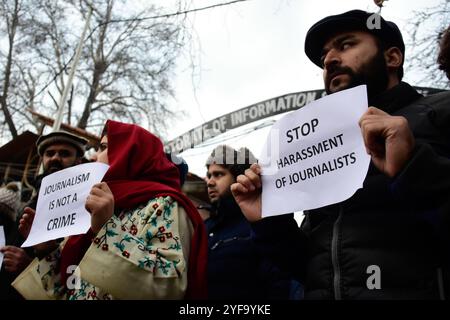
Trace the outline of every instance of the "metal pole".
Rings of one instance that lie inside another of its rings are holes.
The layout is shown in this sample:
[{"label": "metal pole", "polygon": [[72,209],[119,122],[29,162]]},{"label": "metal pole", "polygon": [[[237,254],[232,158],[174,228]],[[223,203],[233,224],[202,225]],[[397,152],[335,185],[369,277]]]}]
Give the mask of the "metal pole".
[{"label": "metal pole", "polygon": [[88,14],[85,25],[80,38],[80,41],[77,47],[75,56],[72,62],[68,79],[61,96],[59,101],[57,114],[55,119],[52,131],[58,131],[60,128],[63,116],[64,109],[67,99],[68,93],[71,87],[74,76],[81,54],[84,42],[84,38],[89,25],[90,20],[92,12],[92,7],[90,6]]}]

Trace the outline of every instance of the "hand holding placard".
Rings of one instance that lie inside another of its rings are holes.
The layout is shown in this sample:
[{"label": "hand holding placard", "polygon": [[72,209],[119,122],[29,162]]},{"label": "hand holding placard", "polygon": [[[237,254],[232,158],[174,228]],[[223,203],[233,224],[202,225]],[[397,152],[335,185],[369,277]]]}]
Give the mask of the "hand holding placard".
[{"label": "hand holding placard", "polygon": [[27,239],[31,229],[35,214],[35,210],[29,207],[25,207],[21,219],[20,218],[18,229],[20,233],[23,237],[25,239]]},{"label": "hand holding placard", "polygon": [[[25,207],[24,212],[20,220],[18,229],[22,236],[27,239],[31,229],[35,216],[35,210],[29,207]],[[41,243],[36,244],[33,246],[35,254],[38,258],[44,257],[52,251],[57,248],[58,244],[55,240],[46,241]]]},{"label": "hand holding placard", "polygon": [[293,112],[277,121],[273,126],[263,150],[260,160],[262,171],[262,217],[318,208],[345,200],[354,194],[358,188],[361,188],[366,175],[370,161],[366,151],[358,122],[367,108],[367,99],[366,86],[360,86],[338,92],[315,101],[298,110]]},{"label": "hand holding placard", "polygon": [[[5,244],[5,238],[4,227],[2,226],[0,226],[0,248],[2,248]],[[0,252],[0,268],[1,268],[3,261],[3,257],[4,257],[3,253]]]},{"label": "hand holding placard", "polygon": [[371,156],[372,161],[377,168],[388,176],[393,177],[403,168],[405,163],[410,157],[415,144],[414,136],[409,128],[408,121],[403,116],[392,116],[381,110],[374,107],[370,107],[361,118],[359,122],[367,151]]},{"label": "hand holding placard", "polygon": [[[407,121],[404,117],[392,116],[372,106],[364,112],[367,102],[365,86],[351,88],[316,101],[302,109],[282,119],[274,125],[260,160],[263,167],[263,175],[261,180],[259,166],[254,165],[238,178],[231,188],[234,197],[249,221],[257,221],[263,216],[280,214],[316,208],[345,200],[353,194],[363,183],[371,159],[376,167],[390,177],[396,176],[411,156],[415,141]],[[261,195],[261,181],[265,188]],[[351,101],[352,105],[348,107],[347,102]],[[290,144],[297,144],[292,149]],[[359,166],[352,168],[358,162]]]},{"label": "hand holding placard", "polygon": [[91,190],[89,195],[86,201],[85,207],[87,211],[91,214],[91,228],[94,233],[98,233],[98,232],[102,227],[112,216],[114,212],[114,197],[111,191],[106,183],[102,182],[94,185]]},{"label": "hand holding placard", "polygon": [[250,168],[245,171],[245,175],[239,175],[237,178],[237,183],[231,184],[231,190],[234,197],[237,203],[246,217],[248,221],[253,222],[257,221],[261,219],[261,190],[262,184],[260,174],[261,170],[259,164],[252,164]]}]

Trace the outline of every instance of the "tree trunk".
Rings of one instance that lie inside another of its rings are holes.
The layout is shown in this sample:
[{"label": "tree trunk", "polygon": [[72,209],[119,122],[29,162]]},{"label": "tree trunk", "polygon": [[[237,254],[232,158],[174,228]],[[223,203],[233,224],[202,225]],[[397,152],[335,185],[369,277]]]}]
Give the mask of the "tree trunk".
[{"label": "tree trunk", "polygon": [[109,23],[111,19],[112,11],[114,1],[110,1],[108,4],[105,16],[105,20],[103,25],[99,33],[99,43],[95,53],[94,68],[92,82],[90,86],[88,98],[87,97],[82,115],[78,122],[77,126],[82,129],[86,129],[88,122],[90,116],[92,111],[92,107],[96,100],[98,94],[98,90],[100,83],[101,77],[106,71],[108,67],[103,51],[104,47],[104,43],[106,36],[106,31]]},{"label": "tree trunk", "polygon": [[86,129],[89,117],[90,117],[92,109],[92,105],[95,103],[98,92],[97,93],[98,86],[99,88],[100,79],[104,71],[96,68],[94,70],[92,83],[91,84],[88,97],[85,103],[84,109],[81,117],[78,122],[77,127],[81,128],[82,129]]},{"label": "tree trunk", "polygon": [[4,114],[5,120],[8,126],[12,136],[15,139],[18,135],[17,130],[13,122],[13,120],[7,104],[7,100],[11,74],[12,60],[12,56],[14,45],[14,41],[17,27],[18,23],[18,12],[19,0],[16,0],[15,3],[14,12],[12,17],[12,21],[9,32],[9,48],[6,66],[5,69],[5,75],[3,91],[0,101],[1,107]]}]

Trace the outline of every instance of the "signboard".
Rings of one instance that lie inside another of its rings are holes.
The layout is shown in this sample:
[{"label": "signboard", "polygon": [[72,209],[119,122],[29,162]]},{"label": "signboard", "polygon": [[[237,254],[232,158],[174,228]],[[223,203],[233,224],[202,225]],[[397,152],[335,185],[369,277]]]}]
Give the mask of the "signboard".
[{"label": "signboard", "polygon": [[86,199],[93,185],[101,181],[109,166],[98,162],[82,164],[59,171],[45,177],[42,181],[39,192],[36,213],[29,235],[21,247],[26,247],[59,238],[77,234],[83,234],[87,232],[91,224],[90,214],[85,208]]},{"label": "signboard", "polygon": [[262,217],[317,208],[343,201],[352,196],[362,185],[367,174],[371,157],[367,154],[358,121],[368,108],[366,86],[365,85],[338,92],[311,103],[305,107],[282,118],[273,125],[260,157],[262,181]]}]

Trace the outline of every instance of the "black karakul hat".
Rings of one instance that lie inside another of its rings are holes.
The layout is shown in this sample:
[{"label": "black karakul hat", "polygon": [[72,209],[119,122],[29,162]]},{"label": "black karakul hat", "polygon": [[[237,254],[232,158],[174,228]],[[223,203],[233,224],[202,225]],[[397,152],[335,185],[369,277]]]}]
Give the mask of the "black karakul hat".
[{"label": "black karakul hat", "polygon": [[397,25],[391,21],[387,21],[382,17],[376,13],[372,13],[360,10],[352,10],[341,14],[329,16],[319,21],[312,26],[307,33],[305,41],[305,52],[308,57],[313,63],[322,68],[321,61],[322,50],[325,43],[334,33],[341,31],[365,31],[372,34],[382,40],[389,47],[399,47],[404,57],[405,51],[405,47],[402,35]]}]

